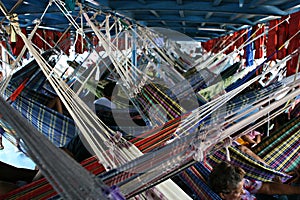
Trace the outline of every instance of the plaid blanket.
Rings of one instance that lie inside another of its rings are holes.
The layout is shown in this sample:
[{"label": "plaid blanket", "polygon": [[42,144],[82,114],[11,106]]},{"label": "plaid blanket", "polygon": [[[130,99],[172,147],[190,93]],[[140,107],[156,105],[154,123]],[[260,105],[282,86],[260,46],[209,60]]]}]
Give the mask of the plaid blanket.
[{"label": "plaid blanket", "polygon": [[57,112],[38,102],[27,98],[20,95],[11,105],[23,115],[37,130],[43,134],[58,147],[62,146],[68,142],[75,134],[75,124],[73,120]]}]

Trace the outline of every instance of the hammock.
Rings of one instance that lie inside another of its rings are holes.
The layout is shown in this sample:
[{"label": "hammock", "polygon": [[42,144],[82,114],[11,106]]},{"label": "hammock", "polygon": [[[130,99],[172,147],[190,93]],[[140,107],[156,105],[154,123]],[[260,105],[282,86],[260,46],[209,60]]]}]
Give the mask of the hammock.
[{"label": "hammock", "polygon": [[[156,137],[161,134],[160,133],[160,131],[158,135],[157,133],[157,135],[152,137],[151,140],[153,138],[157,138],[159,142],[160,141],[161,142],[162,141],[161,138]],[[143,141],[141,140],[139,141],[140,145],[143,145]],[[171,126],[177,123],[171,124],[172,123],[168,124],[171,125]],[[137,145],[139,144],[137,142],[133,142]],[[150,141],[154,143],[156,142],[154,141],[148,140]],[[166,140],[170,139],[168,136]],[[145,139],[146,142],[148,139]],[[169,129],[171,130],[173,129]],[[172,132],[174,131],[170,131]]]},{"label": "hammock", "polygon": [[[235,147],[229,147],[230,157],[231,163],[236,166],[240,166],[242,168],[246,171],[246,175],[244,175],[250,179],[253,179],[263,181],[271,181],[276,176],[284,177],[286,178],[290,178],[290,176],[286,174],[275,169],[271,166],[266,165],[256,160],[250,156],[242,152],[238,149]],[[217,165],[220,161],[226,161],[227,159],[227,154],[225,149],[216,152],[212,155],[207,157],[207,160],[209,164],[213,167]]]},{"label": "hammock", "polygon": [[[158,127],[145,133],[139,137],[135,138],[130,141],[134,144],[144,153],[148,152],[154,149],[159,146],[163,145],[166,141],[170,139],[171,135],[179,124],[180,120],[176,119],[177,120],[170,121],[166,124],[164,130],[162,127]],[[58,194],[49,183],[45,177],[41,179],[33,182],[19,188],[11,192],[0,197],[1,198],[9,200],[10,199],[48,199]],[[81,165],[88,170],[94,174],[98,175],[105,172],[105,168],[100,164],[95,156],[87,159],[82,162]]]},{"label": "hammock", "polygon": [[297,118],[292,119],[271,135],[263,139],[262,142],[253,148],[253,152],[262,158],[267,163],[276,170],[288,172],[293,170],[299,166],[300,164],[299,152],[300,152],[299,136],[300,124],[300,117],[295,117]]},{"label": "hammock", "polygon": [[66,144],[75,134],[76,130],[74,121],[66,116],[61,114],[34,100],[24,97],[20,95],[18,99],[13,102],[12,106],[22,114],[22,116],[26,118],[37,130],[48,138],[55,146],[60,147]]},{"label": "hammock", "polygon": [[195,198],[193,199],[202,200],[221,200],[220,196],[213,191],[212,191],[207,182],[208,182],[208,178],[210,171],[206,168],[202,162],[199,162],[190,167],[190,168],[183,171],[179,174],[180,179],[192,190],[193,194],[189,194]]},{"label": "hammock", "polygon": [[[36,61],[32,61],[17,72],[13,75],[6,90],[5,91],[7,96],[12,96],[12,95],[23,81],[27,79],[25,87],[15,97],[14,101],[11,102],[11,105],[23,115],[36,129],[47,137],[54,144],[59,147],[67,143],[75,134],[75,125],[73,120],[66,116],[61,114],[56,111],[45,106],[52,98],[44,94],[40,93],[43,90],[48,91],[47,95],[51,94],[49,89],[45,90],[43,86],[46,80],[46,78],[39,69]],[[42,55],[46,58],[50,58],[50,56],[54,55],[55,51],[53,48]],[[48,62],[50,63],[55,64],[52,62]]]},{"label": "hammock", "polygon": [[[257,161],[235,148],[229,148],[231,161],[234,165],[242,167],[246,172],[246,177],[258,180],[269,181],[273,178],[275,174],[288,178],[290,177],[280,172],[291,170],[299,165],[299,150],[293,145],[289,146],[286,142],[279,142],[282,141],[288,140],[294,135],[290,133],[295,131],[298,139],[300,134],[298,134],[300,118],[298,117],[297,119],[293,119],[284,125],[277,131],[268,137],[264,138],[257,146],[253,148],[253,152],[261,152],[260,156],[269,152],[269,156],[275,158],[273,163],[263,157],[263,158],[268,164],[271,163],[268,167],[258,161]],[[205,199],[209,199],[213,200],[217,199],[221,199],[218,195],[211,190],[207,184],[207,182],[209,171],[200,161],[188,169],[185,170],[178,175],[187,185],[192,190],[193,194],[189,194],[200,200]],[[221,150],[213,155],[208,157],[207,161],[214,166],[221,160],[225,161],[227,158],[225,150]],[[281,150],[276,151],[281,148],[283,148],[275,143],[283,143],[289,150],[285,149],[286,151],[282,152]],[[277,155],[271,153],[273,152],[278,152]],[[296,142],[297,139],[291,139]],[[292,153],[295,156],[291,156]],[[292,167],[294,168],[287,168]]]}]

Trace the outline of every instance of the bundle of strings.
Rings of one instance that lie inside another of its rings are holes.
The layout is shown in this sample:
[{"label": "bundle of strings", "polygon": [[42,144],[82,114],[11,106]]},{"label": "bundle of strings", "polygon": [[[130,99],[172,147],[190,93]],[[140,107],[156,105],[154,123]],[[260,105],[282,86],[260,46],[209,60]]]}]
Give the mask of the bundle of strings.
[{"label": "bundle of strings", "polygon": [[[137,146],[143,153],[149,152],[158,147],[163,146],[165,142],[169,140],[173,132],[174,132],[180,121],[180,119],[176,119],[170,121],[162,127],[158,127],[142,134],[141,137],[130,140],[133,144]],[[18,198],[23,199],[33,199],[31,198],[40,199],[47,199],[56,195],[57,194],[53,189],[46,179],[39,180],[22,187],[2,197],[8,199],[14,199]],[[87,159],[80,164],[85,168],[93,173],[93,174],[98,175],[104,173],[105,169],[102,165],[97,162],[97,158],[94,156]],[[164,190],[171,189],[170,194],[172,193],[172,196],[168,196],[168,199],[190,199],[186,196],[182,196],[177,192],[181,189],[175,185],[170,188],[170,183],[163,183]],[[161,197],[161,199],[165,199],[167,197]],[[144,197],[139,196],[140,199]]]},{"label": "bundle of strings", "polygon": [[[209,153],[211,145],[213,145],[223,140],[230,135],[229,132],[234,134],[233,127],[235,131],[241,130],[251,121],[258,116],[262,116],[281,105],[285,103],[288,99],[293,98],[300,93],[299,89],[295,90],[291,89],[291,93],[282,99],[263,108],[256,113],[239,122],[223,131],[223,132],[219,137],[215,137],[213,141],[203,142],[204,137],[209,141],[210,135],[203,137],[205,133],[197,132],[196,133],[187,135],[154,152],[145,155],[116,169],[115,173],[109,175],[114,183],[122,178],[127,178],[121,183],[119,183],[120,189],[125,194],[129,194],[135,190],[139,190],[141,187],[141,179],[150,181],[143,184],[149,184],[158,180],[171,172],[173,172],[185,165],[189,166],[188,163],[197,158],[203,159],[203,156],[197,157],[196,153],[206,152]],[[294,83],[292,87],[297,88],[298,83]],[[194,150],[198,147],[198,151]],[[171,152],[167,154],[167,156],[165,152]],[[276,172],[277,174],[281,172]]]},{"label": "bundle of strings", "polygon": [[[13,23],[17,32],[23,40],[26,46],[30,51],[41,68],[50,83],[66,107],[76,123],[85,139],[87,140],[89,145],[90,145],[100,161],[104,165],[106,169],[111,169],[115,167],[121,163],[124,163],[141,155],[141,153],[135,146],[128,143],[124,138],[120,137],[117,140],[115,136],[114,138],[114,133],[97,118],[97,117],[64,82],[54,75],[52,73],[52,68],[49,67],[32,46],[30,42],[26,37],[20,30],[17,23]],[[159,189],[164,191],[164,194],[168,195],[168,194],[171,189],[164,187],[164,189]],[[168,182],[168,184],[174,185],[174,182]],[[182,191],[180,195],[186,196]],[[125,148],[123,143],[126,143]],[[158,188],[162,187],[159,184]],[[109,149],[112,151],[105,151]],[[101,131],[99,134],[99,129]]]},{"label": "bundle of strings", "polygon": [[129,94],[131,97],[141,89],[139,88],[144,85],[146,80],[151,79],[151,78],[134,66],[128,57],[124,55],[124,53],[115,46],[115,44],[110,41],[110,35],[109,20],[110,16],[108,15],[106,18],[106,35],[103,34],[95,25],[91,20],[87,14],[88,13],[82,13],[85,18],[87,22],[91,27],[111,60],[116,70],[119,77],[120,77],[121,81],[130,92]]},{"label": "bundle of strings", "polygon": [[48,180],[60,195],[65,199],[84,199],[88,198],[95,199],[104,199],[106,198],[103,192],[110,189],[101,182],[101,181],[82,168],[77,162],[53,145],[49,140],[44,137],[34,128],[9,105],[1,97],[1,105],[0,103],[1,114],[6,121],[13,127],[22,139],[27,147],[26,151],[31,157]]},{"label": "bundle of strings", "polygon": [[[138,141],[139,144],[140,142],[140,145],[135,142],[134,142],[137,146],[141,146],[142,147],[141,145],[145,144],[144,143],[142,140]],[[158,138],[160,141],[161,138],[156,137],[159,135],[155,136],[155,135],[151,138]],[[173,128],[171,127],[179,122],[175,122],[177,123],[169,124],[171,125],[170,128]],[[177,146],[179,145],[177,144],[173,144],[176,145],[171,148],[171,149],[176,147]],[[146,139],[147,142],[149,139]],[[125,179],[127,176],[129,175],[125,176]],[[165,130],[167,131],[170,129]],[[164,166],[166,167],[169,165]],[[190,142],[189,140],[188,144]],[[149,164],[149,159],[148,162]],[[135,172],[137,171],[132,171]],[[157,156],[156,158],[158,158]],[[124,178],[123,176],[122,178]]]}]

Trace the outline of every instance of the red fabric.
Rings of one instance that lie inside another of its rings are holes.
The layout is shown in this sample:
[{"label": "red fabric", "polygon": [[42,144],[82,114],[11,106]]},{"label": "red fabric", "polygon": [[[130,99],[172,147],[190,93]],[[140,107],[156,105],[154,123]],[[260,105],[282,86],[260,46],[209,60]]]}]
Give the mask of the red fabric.
[{"label": "red fabric", "polygon": [[[274,53],[276,51],[278,39],[277,38],[277,32],[278,28],[277,23],[278,25],[278,20],[271,20],[269,23],[269,29],[273,29],[268,32],[268,37],[266,45],[267,49],[267,57],[268,57]],[[274,60],[278,57],[277,56],[275,53],[270,60]],[[273,28],[274,27],[276,28]]]},{"label": "red fabric", "polygon": [[69,55],[69,51],[71,43],[70,38],[70,33],[68,33],[64,34],[63,38],[61,38],[63,34],[64,33],[58,32],[57,31],[57,36],[56,40],[57,38],[56,43],[59,39],[60,41],[58,45],[63,52],[67,55]]},{"label": "red fabric", "polygon": [[[80,35],[78,35],[78,38],[75,45],[75,52],[78,53],[83,53],[86,49],[87,45],[85,39],[82,40],[82,36]],[[83,49],[82,46],[82,41],[83,43]]]},{"label": "red fabric", "polygon": [[[267,36],[264,35],[260,37],[254,41],[255,51],[255,58],[258,59],[263,57],[263,53],[264,49],[263,49],[265,41],[265,37]],[[264,26],[259,29],[259,27],[257,26],[255,26],[255,30],[253,31],[256,31],[257,29],[256,35],[255,37],[262,34],[263,32],[264,34],[265,27],[266,26]],[[258,29],[260,30],[257,30]]]},{"label": "red fabric", "polygon": [[[22,39],[19,35],[17,35],[17,39],[16,42],[12,42],[10,43],[12,50],[12,52],[14,56],[18,56],[20,53],[24,45],[24,43]],[[23,28],[21,29],[22,33],[24,33],[26,36],[26,29]]]},{"label": "red fabric", "polygon": [[38,29],[34,35],[32,39],[32,41],[38,48],[43,49],[44,49],[44,43],[42,39],[40,37],[44,38],[43,30],[39,29]]},{"label": "red fabric", "polygon": [[[277,37],[277,48],[279,48],[286,42],[288,38],[288,34],[289,24],[285,22],[284,22],[278,26]],[[283,59],[287,54],[287,49],[285,48],[281,48],[277,53],[277,59]],[[282,19],[281,22],[284,20],[285,20],[286,17]]]},{"label": "red fabric", "polygon": [[[237,33],[236,31],[231,37],[230,35],[227,41],[227,45],[229,45],[236,39],[238,34]],[[226,54],[228,54],[234,51],[235,47],[235,46],[233,43],[228,49],[226,52]]]},{"label": "red fabric", "polygon": [[[295,13],[290,16],[288,34],[288,38],[291,38],[299,29],[300,31],[300,12],[296,12],[298,13]],[[295,74],[298,61],[298,56],[296,56],[287,62],[287,74],[288,76],[294,74]],[[292,39],[289,43],[288,50],[288,54],[292,53],[295,50],[300,47],[300,34],[297,35],[297,36]]]},{"label": "red fabric", "polygon": [[[44,31],[45,39],[49,45],[53,47],[55,46],[55,41],[54,43],[55,39],[55,34],[58,32],[47,30]],[[47,44],[47,49],[48,49],[50,48]]]},{"label": "red fabric", "polygon": [[28,78],[24,80],[20,85],[11,95],[9,99],[11,100],[9,101],[15,101],[16,99],[23,90],[24,89],[26,84],[28,80]]},{"label": "red fabric", "polygon": [[[243,33],[246,32],[247,30],[245,29],[243,30],[241,30],[237,32],[237,38],[236,36],[235,41],[238,37],[239,38],[234,44],[234,45],[237,49],[242,45],[244,44],[246,36],[248,35]],[[243,34],[245,34],[241,37],[239,37]],[[244,52],[244,56],[245,58],[245,54]],[[244,51],[245,53],[245,48]]]},{"label": "red fabric", "polygon": [[213,46],[214,46],[215,40],[211,39],[211,40],[206,41],[208,42],[202,42],[201,44],[204,49],[208,52],[212,50]]}]

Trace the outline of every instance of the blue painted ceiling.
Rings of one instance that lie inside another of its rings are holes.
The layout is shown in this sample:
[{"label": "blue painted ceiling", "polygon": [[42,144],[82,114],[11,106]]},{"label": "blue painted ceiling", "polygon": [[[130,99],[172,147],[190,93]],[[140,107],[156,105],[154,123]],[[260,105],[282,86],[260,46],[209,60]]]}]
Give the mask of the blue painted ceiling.
[{"label": "blue painted ceiling", "polygon": [[[296,12],[300,11],[300,0],[78,0],[77,2],[81,3],[86,11],[92,16],[98,12],[97,20],[101,22],[105,17],[99,13],[108,13],[126,18],[134,24],[135,23],[145,26],[152,27],[161,27],[178,31],[194,39],[205,40],[218,37],[256,24],[262,22],[266,22],[272,19],[278,18]],[[4,17],[3,12],[10,13],[17,13],[19,20],[21,26],[29,29],[34,26],[34,20],[41,17],[47,5],[52,2],[42,21],[42,28],[52,29],[62,31],[67,30],[69,22],[53,2],[53,0],[1,0],[2,10],[0,17],[2,25],[8,24],[8,20]],[[74,18],[78,17],[81,9],[76,5],[72,8],[74,0],[64,0],[69,7],[70,13]],[[80,17],[76,21],[80,23]]]}]

